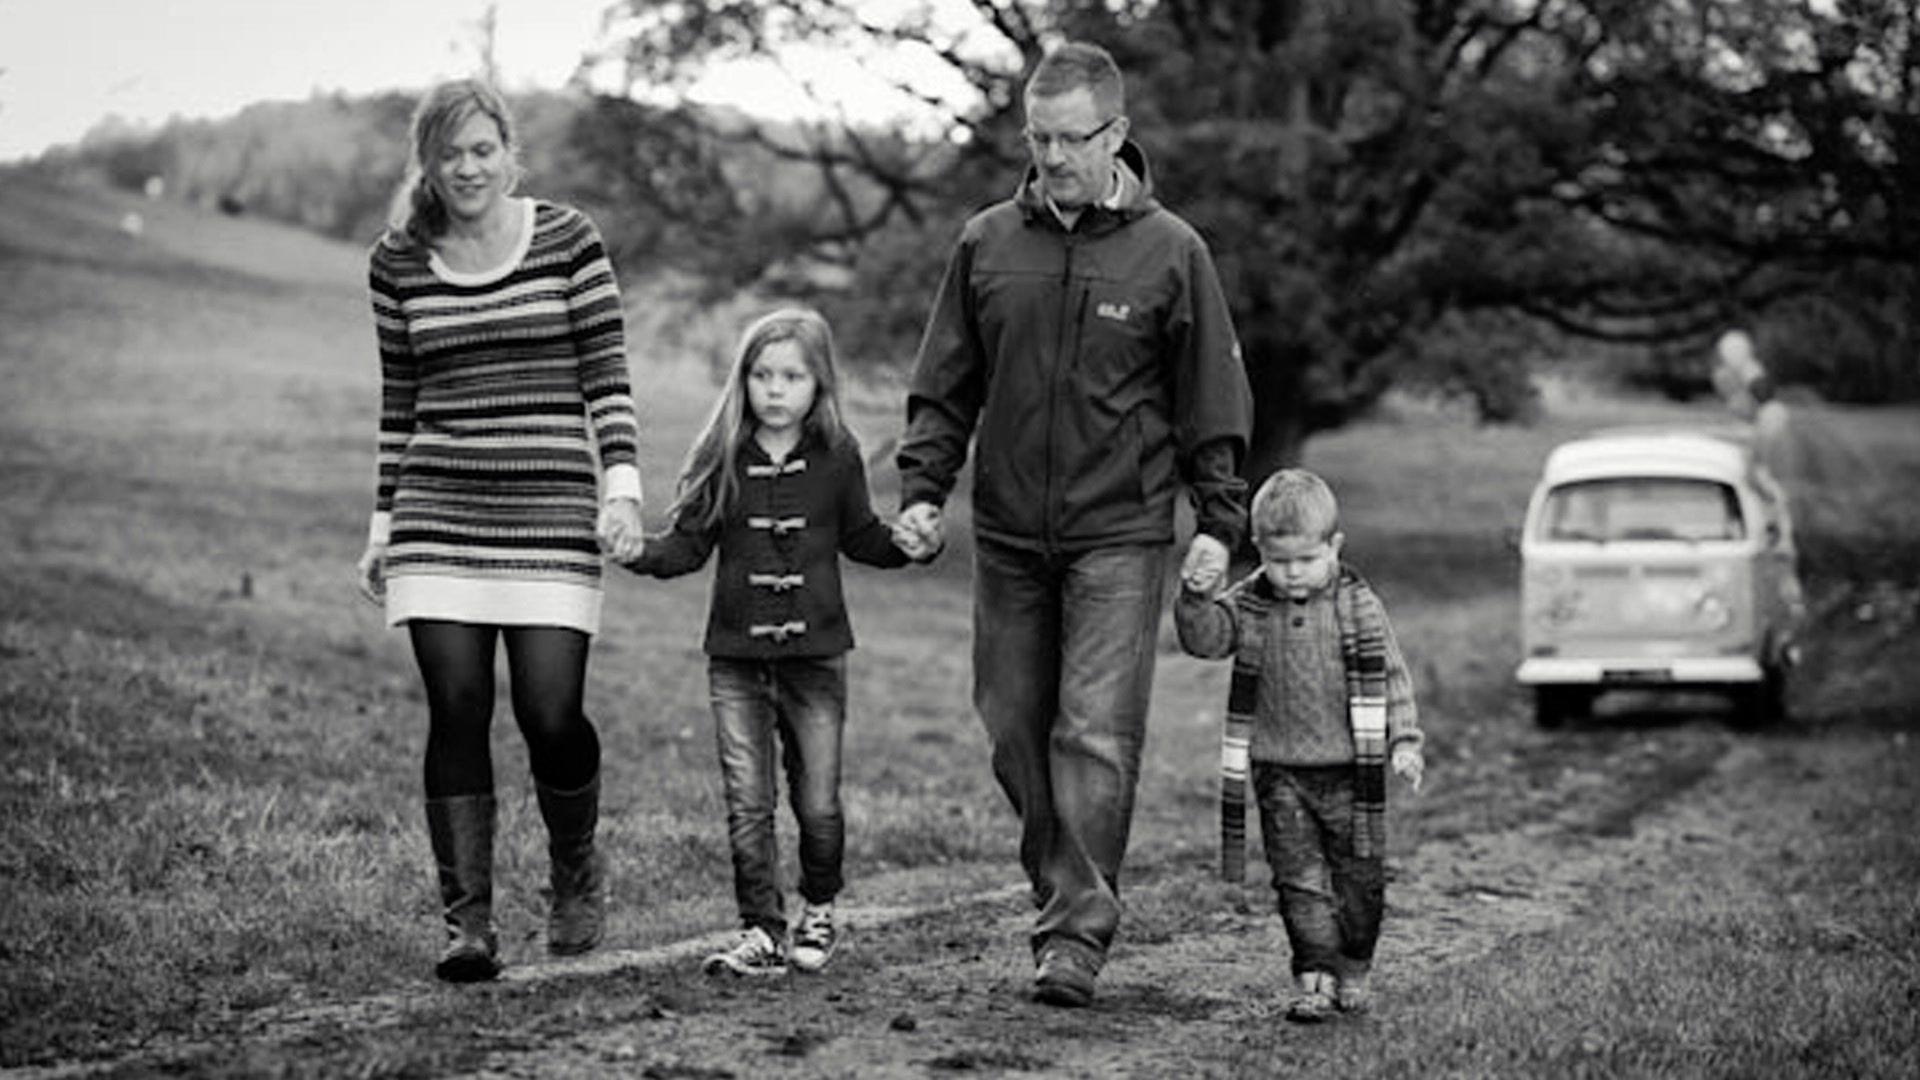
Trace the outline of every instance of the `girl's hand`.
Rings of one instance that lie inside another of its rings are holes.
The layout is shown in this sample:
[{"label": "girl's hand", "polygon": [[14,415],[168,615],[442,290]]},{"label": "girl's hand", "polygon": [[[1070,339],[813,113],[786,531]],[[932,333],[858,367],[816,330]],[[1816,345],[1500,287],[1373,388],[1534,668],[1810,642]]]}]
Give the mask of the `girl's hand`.
[{"label": "girl's hand", "polygon": [[1401,746],[1392,751],[1390,764],[1393,771],[1407,781],[1414,792],[1418,793],[1422,785],[1424,770],[1424,758],[1419,748],[1411,746]]},{"label": "girl's hand", "polygon": [[918,562],[928,561],[937,556],[944,547],[944,526],[940,510],[929,503],[919,502],[904,509],[893,526],[894,543],[912,559]]},{"label": "girl's hand", "polygon": [[912,561],[923,562],[932,557],[936,550],[919,534],[898,524],[891,526],[891,537],[893,544]]},{"label": "girl's hand", "polygon": [[597,524],[597,534],[602,550],[618,562],[630,562],[639,558],[644,551],[645,541],[639,500],[625,497],[609,499],[603,506]]},{"label": "girl's hand", "polygon": [[387,549],[386,544],[370,543],[356,564],[357,584],[360,594],[369,602],[376,605],[383,605],[385,593],[384,565]]}]

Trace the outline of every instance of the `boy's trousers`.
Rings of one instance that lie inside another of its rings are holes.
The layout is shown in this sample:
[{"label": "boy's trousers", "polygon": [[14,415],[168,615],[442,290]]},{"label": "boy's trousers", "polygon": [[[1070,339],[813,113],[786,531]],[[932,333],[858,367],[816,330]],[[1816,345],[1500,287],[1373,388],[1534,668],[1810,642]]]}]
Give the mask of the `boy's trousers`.
[{"label": "boy's trousers", "polygon": [[[1370,966],[1379,934],[1384,905],[1385,866],[1382,856],[1363,858],[1355,855],[1354,765],[1289,766],[1257,761],[1251,763],[1251,777],[1259,810],[1262,840],[1292,951],[1292,971],[1363,975]],[[1384,852],[1384,835],[1375,835],[1371,850]],[[1370,819],[1377,833],[1385,834],[1379,816]]]}]

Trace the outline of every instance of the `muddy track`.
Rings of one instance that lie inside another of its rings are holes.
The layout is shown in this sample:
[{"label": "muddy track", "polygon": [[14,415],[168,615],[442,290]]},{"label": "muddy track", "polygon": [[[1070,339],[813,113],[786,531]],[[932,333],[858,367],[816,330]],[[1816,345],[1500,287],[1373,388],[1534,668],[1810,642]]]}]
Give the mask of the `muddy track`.
[{"label": "muddy track", "polygon": [[[1213,878],[1214,852],[1197,848],[1131,871],[1128,921],[1093,1009],[1065,1013],[1030,1003],[1024,938],[1030,915],[1012,869],[973,869],[976,883],[998,875],[1001,885],[948,898],[931,893],[927,871],[857,882],[847,897],[850,943],[826,976],[758,982],[713,981],[694,972],[696,958],[719,940],[705,938],[644,950],[610,950],[578,961],[521,966],[499,985],[473,991],[441,988],[257,1014],[225,1038],[169,1043],[54,1067],[8,1071],[9,1077],[271,1072],[296,1075],[409,1073],[425,1051],[438,1075],[598,1077],[611,1071],[653,1077],[866,1077],[1012,1073],[1054,1076],[1178,1075],[1192,1066],[1196,1048],[1217,1047],[1268,1016],[1284,985],[1287,945],[1256,863],[1240,889]],[[1495,762],[1457,763],[1462,788],[1395,808],[1398,814],[1432,813],[1396,843],[1378,980],[1384,1009],[1407,977],[1479,957],[1511,937],[1545,932],[1576,916],[1591,891],[1637,875],[1655,875],[1694,844],[1714,842],[1727,817],[1702,805],[1724,795],[1720,778],[1749,766],[1760,752],[1706,718],[1665,725],[1617,721],[1566,737],[1525,741]]]}]

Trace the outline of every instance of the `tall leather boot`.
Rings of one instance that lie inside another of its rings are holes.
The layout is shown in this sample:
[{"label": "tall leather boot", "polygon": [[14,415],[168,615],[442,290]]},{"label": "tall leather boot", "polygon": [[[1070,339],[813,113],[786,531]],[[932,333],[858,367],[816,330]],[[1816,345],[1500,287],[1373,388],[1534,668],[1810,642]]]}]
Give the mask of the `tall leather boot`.
[{"label": "tall leather boot", "polygon": [[599,775],[576,791],[564,792],[534,781],[540,811],[548,829],[552,894],[548,934],[548,952],[560,956],[576,955],[591,950],[601,941],[604,923],[604,861],[595,846],[600,790]]},{"label": "tall leather boot", "polygon": [[448,940],[434,971],[440,979],[452,982],[475,982],[495,979],[501,971],[491,913],[493,849],[497,806],[493,794],[430,798],[425,802],[429,833],[436,864]]}]

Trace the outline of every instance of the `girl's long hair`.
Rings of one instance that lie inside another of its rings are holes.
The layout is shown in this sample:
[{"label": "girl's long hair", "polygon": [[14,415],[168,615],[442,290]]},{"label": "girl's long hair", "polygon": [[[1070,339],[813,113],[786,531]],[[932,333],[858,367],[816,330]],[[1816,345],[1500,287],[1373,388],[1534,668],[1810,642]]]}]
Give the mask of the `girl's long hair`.
[{"label": "girl's long hair", "polygon": [[847,436],[839,402],[835,349],[829,324],[818,312],[804,308],[783,308],[755,320],[742,334],[721,393],[684,462],[669,517],[702,531],[716,527],[739,496],[736,468],[741,450],[756,428],[747,393],[748,375],[754,362],[767,347],[781,341],[795,341],[816,382],[816,393],[808,414],[802,420],[803,430],[825,445],[835,445]]},{"label": "girl's long hair", "polygon": [[508,159],[509,178],[507,188],[510,192],[519,179],[518,141],[514,122],[504,98],[490,85],[478,79],[461,79],[440,83],[423,96],[412,117],[410,153],[405,175],[390,205],[388,239],[397,246],[429,248],[447,231],[450,217],[432,180],[431,171],[449,141],[472,116],[483,113],[497,123]]}]

